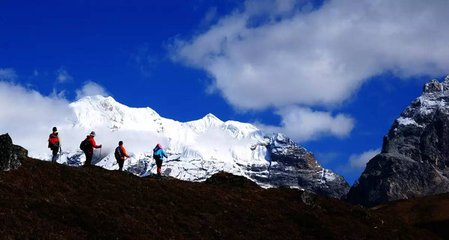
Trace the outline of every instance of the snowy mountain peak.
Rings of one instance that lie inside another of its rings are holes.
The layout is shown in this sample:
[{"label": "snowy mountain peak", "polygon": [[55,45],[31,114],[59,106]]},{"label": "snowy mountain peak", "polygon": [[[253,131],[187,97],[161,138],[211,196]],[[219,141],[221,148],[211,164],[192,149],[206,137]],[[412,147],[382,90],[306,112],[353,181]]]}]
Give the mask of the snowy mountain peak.
[{"label": "snowy mountain peak", "polygon": [[191,121],[186,123],[188,126],[196,132],[201,133],[205,132],[209,129],[214,128],[222,128],[224,124],[224,122],[222,121],[214,115],[210,113],[209,113],[202,118],[197,120]]},{"label": "snowy mountain peak", "polygon": [[118,102],[113,97],[105,97],[99,95],[95,96],[88,96],[70,104],[70,106],[74,111],[76,118],[75,125],[82,128],[91,129],[98,127],[106,127],[112,130],[122,129],[131,130],[137,130],[152,131],[159,128],[160,123],[158,121],[161,117],[155,111],[150,108],[131,108]]},{"label": "snowy mountain peak", "polygon": [[216,120],[221,121],[220,119],[213,114],[211,113],[206,114],[203,118],[204,119],[210,119],[216,121]]},{"label": "snowy mountain peak", "polygon": [[81,103],[94,105],[98,105],[100,103],[107,103],[111,105],[118,104],[120,104],[115,99],[110,96],[92,95],[94,96],[86,96],[79,99],[73,103],[71,104]]},{"label": "snowy mountain peak", "polygon": [[217,117],[213,114],[212,113],[208,113],[208,114],[204,116],[201,120],[208,123],[211,126],[219,126],[223,124],[224,122]]},{"label": "snowy mountain peak", "polygon": [[438,80],[434,79],[424,85],[423,89],[423,93],[426,95],[438,93],[440,94],[445,92],[449,90],[449,76],[447,76],[444,81],[440,83]]},{"label": "snowy mountain peak", "polygon": [[449,113],[449,75],[442,83],[437,80],[432,80],[424,85],[422,95],[417,98],[402,112],[400,116],[396,121],[397,125],[405,126],[410,125],[416,126],[421,128],[425,128],[428,124],[428,119],[432,116],[439,112]]},{"label": "snowy mountain peak", "polygon": [[[229,120],[224,122],[211,113],[198,120],[182,122],[162,117],[156,112],[150,108],[132,108],[115,101],[113,97],[92,96],[80,99],[70,104],[75,116],[73,123],[69,124],[77,133],[95,130],[97,134],[96,141],[104,146],[94,162],[98,166],[108,169],[117,169],[117,164],[113,152],[119,140],[123,140],[128,152],[132,157],[126,161],[124,169],[140,176],[145,176],[154,172],[154,161],[152,157],[152,148],[158,143],[162,143],[169,157],[164,162],[164,174],[184,180],[199,181],[205,180],[216,172],[223,171],[249,178],[266,187],[279,186],[287,186],[306,189],[316,192],[324,193],[329,196],[340,197],[349,188],[343,178],[319,166],[312,154],[282,134],[267,135],[252,124]],[[79,140],[75,144],[65,145],[65,151],[59,161],[71,165],[81,165],[85,157],[79,149]],[[81,139],[85,136],[78,135],[72,139]],[[68,132],[61,128],[62,136]]]}]

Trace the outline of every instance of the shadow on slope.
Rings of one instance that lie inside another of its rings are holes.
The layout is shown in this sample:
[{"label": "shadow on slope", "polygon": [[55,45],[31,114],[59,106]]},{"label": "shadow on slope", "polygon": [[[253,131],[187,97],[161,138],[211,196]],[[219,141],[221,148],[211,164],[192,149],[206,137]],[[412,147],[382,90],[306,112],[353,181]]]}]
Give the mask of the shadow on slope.
[{"label": "shadow on slope", "polygon": [[427,229],[443,239],[449,239],[449,193],[417,198],[413,199],[396,201],[391,203],[374,208],[379,214],[386,215],[398,216],[407,224],[423,229]]},{"label": "shadow on slope", "polygon": [[170,178],[141,178],[122,172],[110,171],[95,167],[83,168],[70,167],[31,159],[23,161],[23,166],[17,170],[8,172],[0,172],[0,236],[4,239],[380,239],[435,239],[431,232],[409,226],[394,215],[350,205],[339,200],[325,198],[293,189],[263,189],[239,177],[221,173],[213,177],[205,183],[185,182]]}]

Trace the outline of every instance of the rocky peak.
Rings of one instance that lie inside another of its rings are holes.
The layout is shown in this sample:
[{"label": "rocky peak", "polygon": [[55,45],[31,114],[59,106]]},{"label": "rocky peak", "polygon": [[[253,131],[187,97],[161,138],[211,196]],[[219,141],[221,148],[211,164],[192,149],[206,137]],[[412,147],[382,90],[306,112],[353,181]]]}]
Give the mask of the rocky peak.
[{"label": "rocky peak", "polygon": [[384,138],[382,152],[369,161],[366,168],[357,182],[351,189],[348,195],[350,201],[367,205],[373,205],[389,201],[449,192],[449,76],[442,82],[432,80],[425,84],[423,94],[413,101],[394,122],[388,133]]},{"label": "rocky peak", "polygon": [[[271,136],[266,136],[263,144],[267,147],[271,164],[262,168],[253,166],[250,170],[250,177],[256,181],[274,186],[296,186],[302,189],[322,195],[336,198],[340,198],[348,192],[349,186],[344,178],[327,169],[319,165],[313,154],[303,147],[297,145],[294,141],[282,134],[278,133]],[[268,172],[268,176],[261,176],[260,172]]]},{"label": "rocky peak", "polygon": [[445,91],[449,90],[449,76],[447,76],[444,81],[440,83],[438,80],[434,79],[424,85],[423,90],[423,94],[441,93]]}]

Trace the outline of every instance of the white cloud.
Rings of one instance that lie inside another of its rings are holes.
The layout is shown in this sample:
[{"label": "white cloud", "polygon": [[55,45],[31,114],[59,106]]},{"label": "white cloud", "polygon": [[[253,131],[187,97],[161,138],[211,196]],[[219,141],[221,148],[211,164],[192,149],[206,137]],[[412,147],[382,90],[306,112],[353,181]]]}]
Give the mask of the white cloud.
[{"label": "white cloud", "polygon": [[76,98],[79,99],[86,96],[92,96],[96,95],[107,96],[111,95],[106,91],[106,89],[97,83],[91,81],[87,81],[81,89],[76,90]]},{"label": "white cloud", "polygon": [[65,82],[73,80],[73,77],[69,74],[65,68],[60,68],[57,72],[57,79],[58,83],[65,83]]},{"label": "white cloud", "polygon": [[316,139],[324,135],[330,135],[340,137],[347,137],[354,127],[354,120],[351,118],[343,114],[338,114],[334,116],[329,112],[313,111],[311,109],[299,107],[285,107],[277,113],[282,117],[281,127],[265,126],[261,126],[266,132],[282,132],[299,142],[303,142]]},{"label": "white cloud", "polygon": [[0,68],[0,81],[14,81],[17,77],[15,70],[10,68]]},{"label": "white cloud", "polygon": [[[70,151],[79,150],[79,144],[91,130],[95,130],[97,134],[97,140],[98,144],[103,144],[102,154],[103,156],[113,151],[119,140],[123,140],[129,152],[140,152],[151,151],[152,146],[148,146],[149,143],[158,142],[165,144],[167,140],[146,132],[129,131],[113,132],[104,127],[99,127],[91,126],[88,128],[75,127],[73,126],[78,121],[69,101],[55,94],[48,96],[44,96],[38,92],[13,83],[0,81],[0,108],[3,109],[0,113],[0,134],[9,133],[14,143],[24,147],[29,151],[29,155],[35,157],[49,160],[51,152],[47,147],[47,140],[53,126],[58,128],[63,151]],[[43,153],[48,153],[48,155],[42,154]]]},{"label": "white cloud", "polygon": [[48,136],[53,126],[69,126],[74,117],[65,99],[54,97],[46,97],[37,92],[12,83],[0,81],[0,108],[4,110],[0,112],[0,134],[9,133],[15,143],[27,147],[29,151],[34,151],[38,149],[46,149]]},{"label": "white cloud", "polygon": [[[415,0],[373,0],[335,0],[327,1],[318,9],[306,12],[298,10],[298,4],[304,1],[256,1],[247,0],[244,10],[235,12],[221,19],[207,31],[189,40],[177,40],[173,47],[173,59],[207,71],[214,79],[213,85],[234,107],[246,109],[262,109],[273,106],[279,108],[294,104],[312,107],[317,106],[334,106],[348,99],[369,78],[388,71],[400,77],[419,75],[440,75],[448,73],[449,59],[449,31],[447,27],[449,23],[446,12],[449,7],[449,1],[437,0],[430,2]],[[265,21],[260,21],[253,24],[255,17],[265,15]]]},{"label": "white cloud", "polygon": [[373,150],[369,150],[360,154],[352,154],[349,159],[349,167],[353,169],[361,170],[365,168],[366,164],[370,160],[375,156],[380,153],[381,150],[379,149],[375,149]]}]

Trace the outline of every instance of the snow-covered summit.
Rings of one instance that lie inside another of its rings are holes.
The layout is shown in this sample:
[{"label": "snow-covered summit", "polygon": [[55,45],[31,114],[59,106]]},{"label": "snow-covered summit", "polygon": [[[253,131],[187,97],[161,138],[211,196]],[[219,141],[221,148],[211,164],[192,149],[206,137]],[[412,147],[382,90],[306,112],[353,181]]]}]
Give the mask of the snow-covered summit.
[{"label": "snow-covered summit", "polygon": [[395,120],[398,125],[412,125],[423,128],[427,126],[428,121],[435,113],[440,112],[449,113],[449,76],[447,76],[444,81],[440,82],[438,80],[434,79],[430,81],[424,85],[422,95],[417,98],[403,111],[398,119]]},{"label": "snow-covered summit", "polygon": [[96,96],[88,96],[70,104],[70,106],[73,110],[76,116],[77,120],[75,123],[78,127],[87,128],[94,128],[100,126],[104,126],[109,128],[112,130],[116,130],[120,129],[124,130],[157,131],[159,128],[161,118],[157,112],[150,108],[131,108],[119,103],[111,97],[105,97],[98,95]]},{"label": "snow-covered summit", "polygon": [[424,85],[423,90],[423,94],[427,95],[434,94],[444,94],[444,92],[449,90],[449,76],[447,76],[444,80],[444,81],[440,83],[437,79],[434,79]]},{"label": "snow-covered summit", "polygon": [[[118,168],[112,152],[120,139],[124,141],[131,158],[125,162],[124,169],[142,177],[154,173],[154,161],[152,157],[152,147],[157,143],[163,143],[169,158],[164,163],[164,174],[184,180],[201,181],[220,171],[224,171],[247,177],[266,187],[277,186],[287,186],[306,189],[339,198],[349,188],[343,178],[321,167],[310,152],[298,145],[282,134],[267,134],[252,124],[230,120],[225,122],[210,113],[199,119],[186,122],[182,122],[160,116],[157,112],[150,108],[132,108],[115,101],[112,97],[90,96],[78,100],[70,104],[75,116],[71,128],[77,132],[88,132],[94,129],[97,133],[96,141],[104,146],[100,155],[94,158],[94,164],[112,170]],[[71,148],[66,146],[59,162],[71,165],[81,165],[85,158],[76,145]],[[60,128],[61,135],[67,133],[64,128]],[[42,156],[43,152],[36,155]]]}]

